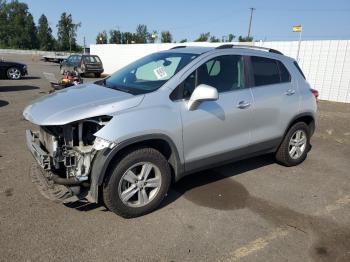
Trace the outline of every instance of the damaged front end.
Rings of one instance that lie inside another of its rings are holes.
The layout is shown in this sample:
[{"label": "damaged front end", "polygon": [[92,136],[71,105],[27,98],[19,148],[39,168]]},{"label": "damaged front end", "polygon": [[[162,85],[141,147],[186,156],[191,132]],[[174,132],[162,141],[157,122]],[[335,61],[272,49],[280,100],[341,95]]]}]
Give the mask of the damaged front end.
[{"label": "damaged front end", "polygon": [[[32,181],[42,186],[41,191],[45,191],[50,190],[56,192],[57,197],[54,199],[56,195],[50,194],[50,200],[65,200],[73,196],[78,196],[78,198],[83,198],[87,195],[90,185],[90,174],[93,160],[98,151],[107,148],[113,148],[115,144],[93,135],[106,125],[111,120],[112,116],[102,116],[87,119],[60,126],[40,126],[40,130],[36,132],[29,130],[26,131],[27,146],[37,161],[41,168],[35,170],[36,176]],[[38,171],[42,177],[38,177]]]}]

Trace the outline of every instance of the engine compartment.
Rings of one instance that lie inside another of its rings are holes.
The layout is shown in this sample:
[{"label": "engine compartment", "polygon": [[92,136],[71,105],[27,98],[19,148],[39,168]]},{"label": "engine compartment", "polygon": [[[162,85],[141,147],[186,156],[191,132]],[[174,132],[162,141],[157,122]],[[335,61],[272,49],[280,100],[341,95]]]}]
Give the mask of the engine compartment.
[{"label": "engine compartment", "polygon": [[110,121],[112,117],[108,116],[103,116],[82,120],[62,126],[40,126],[39,137],[40,146],[50,157],[50,162],[46,169],[50,170],[55,174],[63,178],[71,179],[72,178],[79,182],[87,181],[89,179],[89,175],[91,168],[91,164],[96,153],[99,149],[95,144],[96,137],[93,135],[106,125]]}]

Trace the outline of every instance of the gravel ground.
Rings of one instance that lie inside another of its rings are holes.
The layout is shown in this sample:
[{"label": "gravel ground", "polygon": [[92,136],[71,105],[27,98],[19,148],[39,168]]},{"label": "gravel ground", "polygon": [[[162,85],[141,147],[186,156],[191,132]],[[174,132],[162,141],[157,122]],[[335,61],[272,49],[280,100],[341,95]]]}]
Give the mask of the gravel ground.
[{"label": "gravel ground", "polygon": [[[30,101],[46,94],[50,89],[48,83],[43,77],[42,72],[58,72],[58,64],[41,62],[38,56],[11,55],[1,54],[5,59],[22,61],[28,64],[30,76],[18,81],[0,80],[0,261],[270,261],[350,261],[350,184],[349,180],[350,160],[350,104],[320,102],[317,129],[312,141],[313,147],[306,161],[298,167],[287,168],[274,163],[273,158],[268,155],[247,160],[198,173],[185,178],[173,186],[164,204],[156,211],[143,217],[127,220],[115,215],[99,205],[76,203],[63,205],[53,203],[43,198],[31,182],[28,172],[33,159],[25,145],[24,130],[32,126],[22,118],[22,111]],[[95,79],[89,78],[84,81],[91,81]]]}]

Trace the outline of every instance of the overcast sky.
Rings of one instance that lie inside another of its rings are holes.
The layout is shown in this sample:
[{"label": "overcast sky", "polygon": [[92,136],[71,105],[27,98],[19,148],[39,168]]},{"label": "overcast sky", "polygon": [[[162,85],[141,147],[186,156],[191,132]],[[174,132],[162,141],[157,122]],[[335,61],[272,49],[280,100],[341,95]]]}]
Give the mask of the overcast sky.
[{"label": "overcast sky", "polygon": [[163,30],[170,30],[177,42],[183,39],[194,40],[201,32],[208,32],[220,38],[231,33],[237,36],[242,35],[247,35],[250,12],[249,7],[257,8],[254,12],[252,26],[252,34],[255,39],[268,40],[296,40],[298,36],[292,32],[292,25],[303,24],[303,39],[350,39],[350,0],[291,0],[255,0],[219,0],[215,1],[199,0],[176,0],[172,1],[156,0],[149,1],[139,0],[118,1],[114,0],[102,0],[98,1],[86,0],[21,0],[29,5],[30,11],[34,16],[36,23],[42,12],[46,15],[56,37],[56,25],[61,13],[66,12],[71,13],[75,21],[83,23],[78,32],[78,42],[82,44],[85,35],[87,44],[94,44],[97,33],[104,30],[117,29],[124,31],[135,31],[137,24],[147,24],[149,31],[155,30],[159,32]]}]

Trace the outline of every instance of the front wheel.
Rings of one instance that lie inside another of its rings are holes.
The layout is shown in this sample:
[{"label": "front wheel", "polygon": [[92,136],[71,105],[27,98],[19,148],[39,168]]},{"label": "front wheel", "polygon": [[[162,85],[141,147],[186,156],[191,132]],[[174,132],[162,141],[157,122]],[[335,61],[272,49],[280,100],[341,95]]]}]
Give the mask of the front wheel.
[{"label": "front wheel", "polygon": [[308,152],[310,148],[310,130],[307,124],[303,122],[298,122],[291,127],[288,131],[283,140],[276,154],[276,160],[283,165],[288,166],[294,166],[299,164],[303,162],[306,158]]},{"label": "front wheel", "polygon": [[15,80],[17,80],[21,78],[21,72],[19,68],[15,67],[12,67],[7,70],[7,75],[8,79]]},{"label": "front wheel", "polygon": [[169,165],[164,156],[158,151],[152,148],[142,148],[127,152],[111,170],[103,185],[103,199],[106,206],[111,211],[125,218],[130,218],[140,216],[150,212],[157,208],[164,198],[168,190],[171,179],[171,173]]}]

